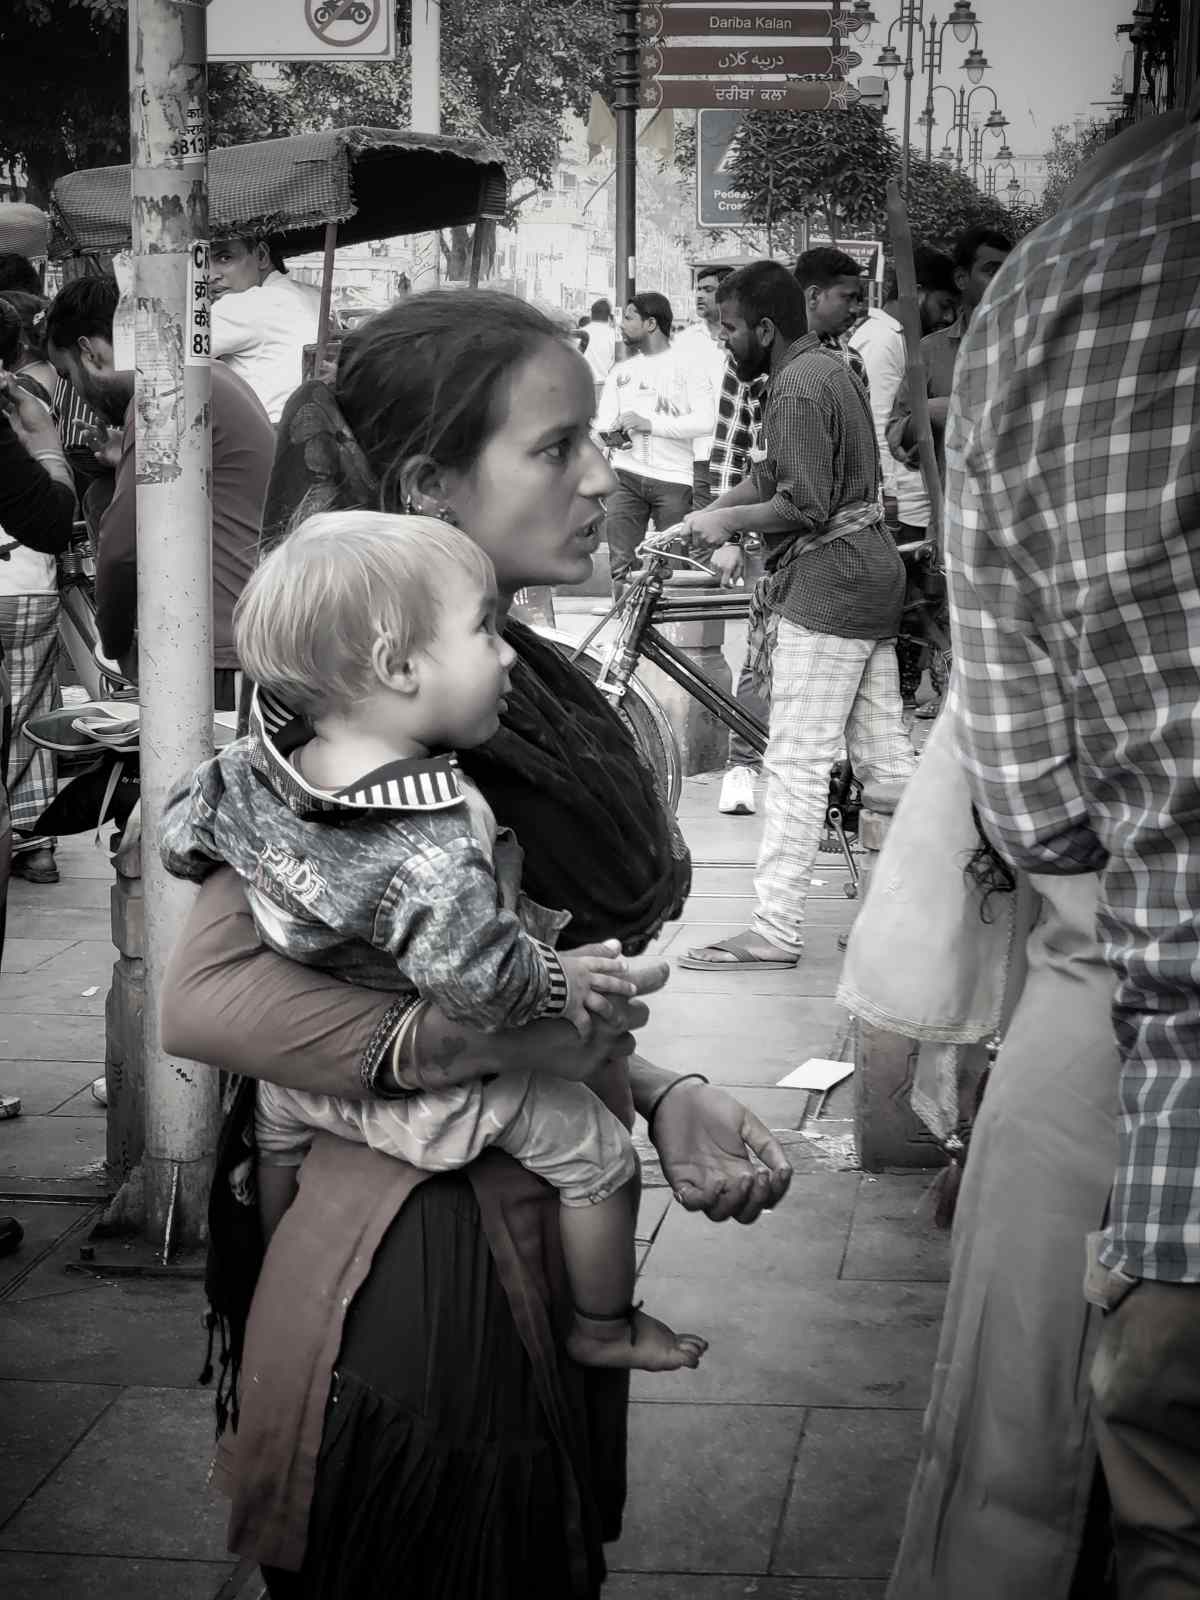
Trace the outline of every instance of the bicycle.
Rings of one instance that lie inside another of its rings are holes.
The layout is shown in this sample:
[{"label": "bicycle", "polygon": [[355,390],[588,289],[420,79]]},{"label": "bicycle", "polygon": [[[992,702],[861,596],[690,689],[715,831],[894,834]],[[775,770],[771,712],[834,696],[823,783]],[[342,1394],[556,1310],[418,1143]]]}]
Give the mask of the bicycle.
[{"label": "bicycle", "polygon": [[[713,576],[683,552],[687,537],[674,527],[645,540],[637,552],[644,562],[623,595],[578,644],[569,647],[572,661],[589,675],[623,717],[655,773],[661,792],[674,810],[682,790],[682,765],[678,742],[664,711],[635,673],[642,659],[658,668],[761,756],[766,751],[769,729],[695,665],[687,653],[660,634],[659,625],[686,621],[746,620],[750,607],[750,592],[706,587],[667,593],[666,584],[674,574],[673,562],[684,562],[702,571],[710,584]],[[822,852],[841,852],[850,876],[843,889],[849,899],[859,897],[861,874],[849,837],[856,834],[862,792],[846,760],[832,768]],[[590,652],[593,642],[615,617],[618,622],[617,634],[601,655]],[[568,643],[561,634],[547,634],[561,643]]]}]

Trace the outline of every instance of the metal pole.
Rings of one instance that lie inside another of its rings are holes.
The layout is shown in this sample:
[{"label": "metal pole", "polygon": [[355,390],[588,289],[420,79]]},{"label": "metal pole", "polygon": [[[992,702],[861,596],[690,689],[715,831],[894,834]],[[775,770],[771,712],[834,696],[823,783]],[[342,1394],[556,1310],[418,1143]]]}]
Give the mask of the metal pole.
[{"label": "metal pole", "polygon": [[441,132],[440,79],[441,75],[441,0],[412,0],[411,9],[410,86],[410,130],[417,133],[436,134]]},{"label": "metal pole", "polygon": [[928,163],[932,158],[934,91],[935,72],[940,65],[938,58],[940,54],[937,21],[936,16],[931,16],[928,40],[922,42],[928,56],[927,94],[925,110],[926,118],[925,157]]},{"label": "metal pole", "polygon": [[636,291],[636,258],[637,112],[639,97],[639,36],[637,0],[615,0],[617,31],[614,110],[616,141],[615,283],[618,315]]},{"label": "metal pole", "polygon": [[320,297],[318,335],[314,365],[314,377],[320,378],[323,372],[330,333],[332,292],[338,231],[338,225],[336,221],[326,223],[324,239],[322,277]]},{"label": "metal pole", "polygon": [[[901,187],[906,195],[908,186],[910,161],[912,84],[914,76],[913,45],[914,32],[923,9],[923,0],[910,0],[906,17],[907,24],[906,51],[904,66],[905,93],[904,98]],[[922,40],[924,43],[924,31],[922,27]]]},{"label": "metal pole", "polygon": [[218,1079],[212,1068],[170,1058],[162,1050],[158,1025],[164,966],[184,924],[195,890],[165,874],[154,844],[167,791],[212,751],[210,354],[208,320],[207,96],[205,15],[202,5],[174,0],[130,0],[129,17],[135,348],[142,863],[145,916],[145,1144],[142,1169],[144,1220],[150,1238],[190,1246],[202,1241],[219,1119]]},{"label": "metal pole", "polygon": [[957,147],[956,168],[961,171],[963,164],[963,134],[967,125],[966,92],[965,87],[960,87],[958,94],[958,110],[956,122],[957,128]]},{"label": "metal pole", "polygon": [[[411,0],[410,87],[410,131],[420,134],[439,134],[441,130],[441,0]],[[433,236],[433,260],[414,267],[412,286],[414,292],[435,287],[441,282],[441,234]]]}]

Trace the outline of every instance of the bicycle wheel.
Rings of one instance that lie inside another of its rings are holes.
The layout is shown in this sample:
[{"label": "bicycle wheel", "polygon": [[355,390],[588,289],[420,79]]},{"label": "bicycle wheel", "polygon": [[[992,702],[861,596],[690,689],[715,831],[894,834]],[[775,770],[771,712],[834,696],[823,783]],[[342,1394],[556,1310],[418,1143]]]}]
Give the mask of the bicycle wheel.
[{"label": "bicycle wheel", "polygon": [[[668,718],[660,703],[638,679],[634,677],[618,709],[642,756],[652,773],[663,801],[673,811],[677,810],[682,788],[682,763],[679,745]],[[577,641],[553,628],[537,627],[535,632],[560,647],[569,656],[577,646]],[[573,663],[594,682],[602,668],[603,660],[589,650]]]}]

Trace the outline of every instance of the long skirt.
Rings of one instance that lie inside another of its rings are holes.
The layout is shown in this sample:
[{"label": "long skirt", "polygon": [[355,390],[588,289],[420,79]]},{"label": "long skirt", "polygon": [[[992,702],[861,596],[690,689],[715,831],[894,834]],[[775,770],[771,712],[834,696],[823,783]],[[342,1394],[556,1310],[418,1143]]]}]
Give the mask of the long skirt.
[{"label": "long skirt", "polygon": [[1096,1469],[1096,1448],[1088,1418],[1090,1357],[1098,1325],[1083,1296],[1086,1235],[1102,1226],[1116,1163],[1118,1061],[1111,1020],[1113,981],[1094,934],[1099,880],[1083,876],[1031,879],[1041,901],[1040,917],[1027,942],[1028,972],[990,1079],[973,1135],[954,1225],[951,1281],[918,1466],[887,1600],[1063,1600],[1070,1594]]},{"label": "long skirt", "polygon": [[12,736],[6,772],[13,830],[29,835],[57,792],[54,755],[33,745],[21,732],[26,719],[56,708],[58,691],[57,672],[59,597],[56,593],[0,597],[0,640],[6,656],[11,685]]},{"label": "long skirt", "polygon": [[572,1572],[564,1529],[564,1463],[545,1420],[532,1369],[497,1275],[469,1179],[458,1174],[427,1180],[412,1193],[381,1244],[371,1271],[348,1314],[325,1421],[302,1573],[264,1572],[272,1600],[562,1600],[578,1596],[598,1600],[605,1571],[600,1542],[617,1537],[625,1491],[627,1373],[590,1371],[562,1361],[561,1374],[576,1436],[584,1445],[573,1464],[592,1574],[582,1588]]}]

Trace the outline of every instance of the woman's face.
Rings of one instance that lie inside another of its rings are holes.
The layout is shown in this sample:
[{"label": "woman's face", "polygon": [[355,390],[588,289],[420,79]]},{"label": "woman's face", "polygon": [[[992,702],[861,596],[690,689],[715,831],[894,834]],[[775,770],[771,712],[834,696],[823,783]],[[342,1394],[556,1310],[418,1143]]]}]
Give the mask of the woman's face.
[{"label": "woman's face", "polygon": [[602,497],[616,487],[615,477],[589,436],[595,397],[591,372],[576,350],[549,338],[513,373],[506,416],[469,472],[445,474],[445,497],[458,525],[471,534],[494,562],[499,590],[507,596],[528,585],[580,584],[588,578],[602,529]]}]

